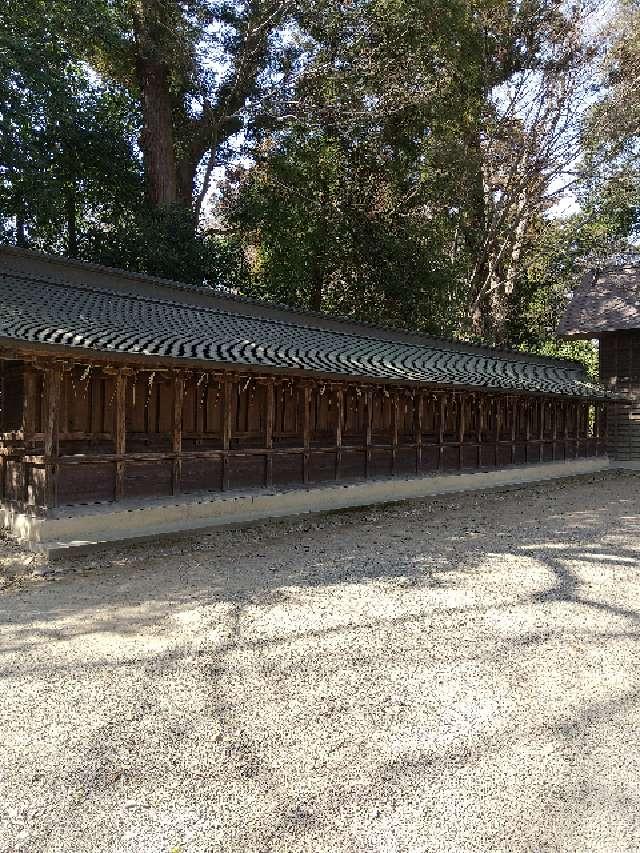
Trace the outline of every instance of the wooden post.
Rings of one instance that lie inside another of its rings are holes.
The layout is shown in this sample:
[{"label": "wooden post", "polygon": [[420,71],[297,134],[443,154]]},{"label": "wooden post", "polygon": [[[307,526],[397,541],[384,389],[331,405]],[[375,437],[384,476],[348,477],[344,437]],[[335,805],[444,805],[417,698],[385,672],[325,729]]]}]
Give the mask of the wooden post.
[{"label": "wooden post", "polygon": [[222,465],[222,481],[221,486],[223,492],[229,489],[229,451],[231,442],[233,405],[232,404],[232,397],[233,385],[232,380],[228,374],[225,374],[223,380],[223,402],[222,421],[223,431],[222,438],[223,444]]},{"label": "wooden post", "polygon": [[303,481],[305,485],[309,483],[310,477],[310,454],[311,432],[311,414],[310,410],[311,398],[311,387],[309,383],[305,383],[303,387],[303,444],[304,448],[303,461]]},{"label": "wooden post", "polygon": [[422,470],[422,439],[423,427],[424,405],[424,400],[422,392],[418,392],[417,400],[414,404],[415,422],[416,454],[416,473],[420,474]]},{"label": "wooden post", "polygon": [[172,451],[175,455],[172,464],[172,494],[178,494],[181,490],[182,456],[182,425],[184,394],[184,375],[178,371],[173,378],[173,407],[172,430]]},{"label": "wooden post", "polygon": [[336,395],[337,416],[336,433],[336,451],[335,474],[335,479],[339,480],[341,476],[342,450],[342,437],[344,417],[344,390],[341,385],[337,390]]},{"label": "wooden post", "polygon": [[36,432],[36,405],[40,403],[37,399],[37,376],[35,370],[30,367],[26,367],[24,374],[23,407],[23,431],[25,447],[32,447],[33,443],[33,437]]},{"label": "wooden post", "polygon": [[267,487],[271,487],[273,482],[273,457],[272,453],[275,412],[275,395],[274,380],[272,376],[267,379],[266,392],[266,414],[265,445],[267,450],[265,472],[265,482]]},{"label": "wooden post", "polygon": [[544,462],[544,436],[545,416],[546,402],[544,398],[540,398],[538,402],[539,418],[538,433],[539,431],[539,462]]},{"label": "wooden post", "polygon": [[563,403],[564,415],[564,427],[563,431],[564,447],[564,455],[565,461],[568,457],[568,427],[569,409],[569,405],[566,401]]},{"label": "wooden post", "polygon": [[557,421],[558,405],[557,400],[554,400],[552,404],[552,460],[555,461],[556,460],[557,452],[556,441],[557,443]]},{"label": "wooden post", "polygon": [[457,405],[458,423],[458,431],[457,435],[458,443],[458,469],[462,471],[463,465],[463,450],[465,430],[465,394],[464,392],[458,395]]},{"label": "wooden post", "polygon": [[45,371],[45,385],[46,415],[44,429],[44,441],[43,452],[45,459],[45,473],[46,505],[48,509],[56,506],[57,500],[57,475],[58,471],[56,461],[58,454],[59,417],[60,409],[60,395],[62,372],[60,366],[52,366]]},{"label": "wooden post", "polygon": [[438,466],[438,470],[442,470],[443,466],[444,448],[444,432],[445,424],[446,402],[446,395],[441,393],[439,400],[439,447]]},{"label": "wooden post", "polygon": [[115,382],[114,434],[114,451],[118,458],[115,464],[115,477],[114,498],[117,502],[124,497],[124,487],[125,465],[124,457],[126,453],[126,419],[127,375],[120,370],[116,375]]},{"label": "wooden post", "polygon": [[479,470],[482,466],[482,446],[484,407],[484,394],[478,394],[477,413],[478,420],[477,433],[477,467]]},{"label": "wooden post", "polygon": [[396,471],[398,444],[399,412],[399,407],[400,403],[398,391],[396,389],[393,393],[392,414],[392,467],[391,465],[392,476],[395,476]]},{"label": "wooden post", "polygon": [[370,474],[372,455],[371,447],[372,437],[373,394],[373,390],[367,390],[366,395],[366,411],[365,442],[365,477],[368,478]]},{"label": "wooden post", "polygon": [[528,464],[530,460],[530,450],[531,428],[531,401],[528,397],[524,402],[525,420],[526,433],[525,438],[525,462]]}]

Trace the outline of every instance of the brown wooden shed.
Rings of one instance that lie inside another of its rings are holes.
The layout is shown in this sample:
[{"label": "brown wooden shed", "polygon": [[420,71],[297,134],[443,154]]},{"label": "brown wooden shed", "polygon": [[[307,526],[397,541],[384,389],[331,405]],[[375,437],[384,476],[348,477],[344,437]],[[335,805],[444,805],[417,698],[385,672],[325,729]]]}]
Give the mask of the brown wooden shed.
[{"label": "brown wooden shed", "polygon": [[558,329],[558,334],[563,337],[577,339],[597,339],[599,343],[599,376],[602,386],[612,394],[612,400],[609,406],[608,452],[612,460],[623,462],[640,461],[640,268],[636,265],[612,265],[589,271],[574,294]]},{"label": "brown wooden shed", "polygon": [[0,419],[0,499],[5,525],[29,539],[38,518],[70,517],[96,505],[145,506],[167,496],[175,502],[191,495],[270,491],[385,478],[430,477],[452,472],[477,471],[603,456],[606,450],[606,394],[588,381],[579,363],[431,338],[252,301],[206,287],[191,286],[11,248],[0,249]]}]

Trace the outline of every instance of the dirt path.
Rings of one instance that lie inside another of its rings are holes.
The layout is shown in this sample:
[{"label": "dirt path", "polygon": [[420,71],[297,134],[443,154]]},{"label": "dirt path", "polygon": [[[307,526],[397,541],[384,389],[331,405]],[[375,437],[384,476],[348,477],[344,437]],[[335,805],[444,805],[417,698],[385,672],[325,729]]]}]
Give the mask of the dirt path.
[{"label": "dirt path", "polygon": [[459,497],[256,526],[66,562],[53,580],[29,579],[20,552],[0,544],[6,582],[0,605],[0,851],[243,853],[471,851],[640,851],[640,476],[609,475],[512,491]]}]

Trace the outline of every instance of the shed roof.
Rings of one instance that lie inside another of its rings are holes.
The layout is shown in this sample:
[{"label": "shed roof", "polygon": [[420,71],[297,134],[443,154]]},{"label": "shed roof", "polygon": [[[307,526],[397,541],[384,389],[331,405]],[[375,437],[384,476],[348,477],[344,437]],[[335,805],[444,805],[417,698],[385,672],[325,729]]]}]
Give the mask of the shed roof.
[{"label": "shed roof", "polygon": [[630,265],[621,265],[592,270],[587,273],[574,293],[558,329],[558,334],[565,337],[584,338],[593,338],[603,333],[620,330],[640,329],[640,266]]},{"label": "shed roof", "polygon": [[485,387],[507,390],[594,397],[604,395],[603,390],[587,382],[582,367],[574,362],[426,338],[414,334],[382,329],[238,299],[213,291],[49,257],[5,249],[0,252],[0,342],[81,351],[142,358],[151,365],[170,359],[289,372],[294,370],[342,377]]}]

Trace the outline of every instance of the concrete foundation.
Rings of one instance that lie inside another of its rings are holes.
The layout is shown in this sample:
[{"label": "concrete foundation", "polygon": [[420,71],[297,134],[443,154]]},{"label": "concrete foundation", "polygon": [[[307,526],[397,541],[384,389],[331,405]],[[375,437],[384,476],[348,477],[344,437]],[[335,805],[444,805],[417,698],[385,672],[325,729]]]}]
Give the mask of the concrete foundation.
[{"label": "concrete foundation", "polygon": [[448,493],[530,483],[603,471],[611,467],[607,457],[593,458],[469,473],[447,474],[402,479],[398,478],[279,491],[262,491],[193,496],[149,501],[142,504],[107,504],[58,509],[52,517],[38,518],[5,510],[1,520],[17,539],[33,550],[48,552],[50,556],[64,551],[129,540],[143,539],[271,518],[321,512],[438,495]]}]

